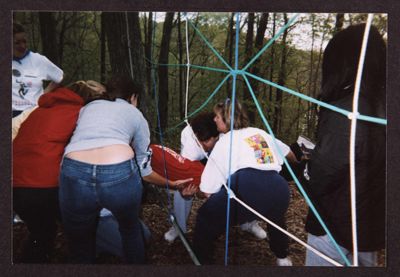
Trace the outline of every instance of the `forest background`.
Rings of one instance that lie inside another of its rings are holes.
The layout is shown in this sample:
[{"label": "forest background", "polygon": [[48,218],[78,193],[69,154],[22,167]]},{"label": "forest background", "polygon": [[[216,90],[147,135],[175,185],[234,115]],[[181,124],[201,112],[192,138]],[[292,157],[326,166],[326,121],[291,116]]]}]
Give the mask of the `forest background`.
[{"label": "forest background", "polygon": [[[65,84],[79,80],[91,79],[104,82],[113,74],[132,74],[134,80],[143,90],[140,101],[140,108],[150,123],[153,141],[159,142],[159,127],[157,119],[157,109],[159,112],[161,128],[168,146],[179,150],[179,135],[185,115],[186,66],[187,62],[186,39],[188,43],[190,63],[188,98],[188,114],[194,114],[227,75],[223,72],[203,68],[227,69],[195,30],[199,31],[229,65],[233,67],[235,62],[236,17],[234,13],[127,12],[42,12],[20,11],[13,13],[13,19],[24,25],[29,38],[29,46],[32,51],[42,53],[65,71]],[[251,65],[247,71],[262,78],[317,99],[320,87],[322,58],[324,47],[336,32],[350,25],[366,22],[367,14],[333,13],[308,13],[299,15],[296,21],[280,35],[260,57]],[[288,144],[296,140],[298,136],[302,135],[314,140],[318,109],[316,105],[284,92],[277,88],[252,79],[251,84],[264,113],[275,135]],[[239,20],[239,69],[247,64],[280,30],[295,14],[281,13],[241,13]],[[252,125],[264,128],[244,81],[239,77],[236,83],[237,98],[247,105]],[[232,90],[232,78],[229,78],[203,110],[211,110],[215,103],[231,96]],[[373,23],[387,39],[387,14],[375,14]],[[186,17],[190,20],[186,38]]]}]

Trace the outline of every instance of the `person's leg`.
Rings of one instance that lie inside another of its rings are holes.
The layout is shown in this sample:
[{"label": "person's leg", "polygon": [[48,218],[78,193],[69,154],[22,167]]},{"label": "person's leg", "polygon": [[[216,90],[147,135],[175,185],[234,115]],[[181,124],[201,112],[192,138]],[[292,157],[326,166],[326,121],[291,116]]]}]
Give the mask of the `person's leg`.
[{"label": "person's leg", "polygon": [[[119,257],[123,257],[122,242],[117,219],[111,214],[104,216],[100,216],[96,236],[96,253],[108,253]],[[149,229],[141,219],[140,221],[142,230],[146,243],[151,239],[151,233]]]},{"label": "person's leg", "polygon": [[[344,260],[328,235],[319,236],[315,236],[309,233],[308,234],[307,243],[323,254],[338,262],[343,265],[346,265]],[[306,257],[305,266],[334,266],[333,264],[323,258],[319,256],[311,250],[307,249],[306,253]],[[359,266],[372,266],[370,267],[377,266],[377,251],[371,252],[358,252],[358,262]],[[353,256],[351,252],[347,249],[343,247],[339,246],[350,263],[354,262],[353,261]]]},{"label": "person's leg", "polygon": [[192,199],[184,199],[181,195],[179,191],[175,191],[174,194],[174,211],[177,222],[183,232],[186,233],[187,231],[187,219],[189,215],[192,205]]},{"label": "person's leg", "polygon": [[218,236],[222,234],[226,227],[226,210],[227,194],[225,189],[221,189],[218,193],[211,195],[207,201],[200,207],[197,214],[196,223],[193,240],[193,249],[201,264],[211,264],[214,260],[213,256],[214,252],[214,242]]},{"label": "person's leg", "polygon": [[[176,221],[183,233],[187,233],[187,219],[189,215],[192,205],[192,199],[184,199],[181,195],[179,191],[174,191],[174,202],[173,209]],[[164,235],[165,240],[169,241],[167,242],[172,242],[176,239],[178,235],[178,231],[172,226]]]},{"label": "person's leg", "polygon": [[[236,191],[236,195],[255,210],[282,228],[286,230],[285,216],[289,203],[289,191],[287,182],[277,173],[273,171],[266,171],[251,169],[245,169],[239,171],[232,175],[233,185],[238,184]],[[286,258],[288,254],[288,239],[286,235],[268,223],[269,244],[272,251],[278,259]],[[239,222],[250,221],[257,217],[254,214],[243,207],[238,206],[238,218]]]},{"label": "person's leg", "polygon": [[22,262],[48,262],[53,250],[57,227],[56,221],[59,215],[58,198],[58,188],[42,189],[19,188],[15,188],[13,194],[14,202],[14,209],[24,221],[30,233],[28,241],[23,252]]},{"label": "person's leg", "polygon": [[[323,254],[340,263],[344,265],[344,261],[340,254],[336,248],[327,235],[319,236],[315,236],[309,233],[308,232],[307,244],[311,246]],[[333,264],[326,260],[307,248],[306,253],[305,266],[334,266]],[[348,250],[342,247],[340,247],[343,252],[348,259],[351,256]]]},{"label": "person's leg", "polygon": [[111,214],[106,216],[100,216],[97,228],[96,235],[96,253],[108,253],[119,257],[123,257],[123,254],[121,236],[119,230],[119,226],[117,221],[115,217]]},{"label": "person's leg", "polygon": [[142,185],[139,173],[137,168],[133,161],[128,161],[123,163],[105,167],[104,172],[100,173],[102,168],[99,168],[99,177],[102,181],[98,189],[99,202],[104,207],[111,211],[117,220],[121,236],[123,253],[126,262],[139,264],[145,262],[144,243],[141,226],[139,219],[139,211],[142,193]]},{"label": "person's leg", "polygon": [[96,189],[96,183],[92,178],[96,170],[95,166],[84,163],[77,162],[70,159],[64,159],[60,175],[60,180],[59,197],[63,228],[68,242],[71,262],[76,263],[95,263],[95,240],[98,217],[100,208],[97,202]]}]

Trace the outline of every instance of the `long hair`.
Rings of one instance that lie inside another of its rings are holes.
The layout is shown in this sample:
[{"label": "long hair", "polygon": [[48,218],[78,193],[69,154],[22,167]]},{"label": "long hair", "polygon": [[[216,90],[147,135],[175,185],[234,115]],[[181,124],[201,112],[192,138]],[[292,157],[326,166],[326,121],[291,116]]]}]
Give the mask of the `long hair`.
[{"label": "long hair", "polygon": [[[234,121],[234,125],[233,128],[237,130],[238,129],[246,128],[249,127],[249,120],[248,116],[247,111],[243,105],[237,101],[235,101]],[[231,122],[231,116],[232,104],[229,98],[227,98],[224,102],[220,102],[215,105],[214,108],[214,112],[220,114],[224,122],[229,129]]]},{"label": "long hair", "polygon": [[85,104],[98,99],[107,99],[106,88],[101,84],[97,82],[92,80],[87,80],[89,81],[78,81],[71,84],[67,86],[67,88],[73,91],[80,96],[81,96],[84,101]]},{"label": "long hair", "polygon": [[[365,28],[365,24],[361,24],[351,26],[337,33],[329,42],[324,52],[322,68],[322,82],[320,99],[325,102],[332,102],[353,94],[358,65],[363,37]],[[360,89],[361,89],[360,97],[363,97],[371,103],[375,102],[385,104],[385,95],[386,61],[386,45],[382,37],[376,27],[371,26],[367,45]]]}]

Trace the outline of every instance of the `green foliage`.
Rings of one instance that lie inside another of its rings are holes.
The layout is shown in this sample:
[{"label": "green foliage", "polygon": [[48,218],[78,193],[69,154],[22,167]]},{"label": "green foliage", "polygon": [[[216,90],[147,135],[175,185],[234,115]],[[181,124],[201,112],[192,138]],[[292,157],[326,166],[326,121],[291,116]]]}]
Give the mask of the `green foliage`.
[{"label": "green foliage", "polygon": [[[286,46],[282,44],[282,36],[277,39],[273,45],[258,58],[257,63],[259,69],[258,76],[268,80],[272,71],[272,82],[277,82],[280,69],[283,50],[287,51],[285,82],[286,87],[313,97],[317,97],[321,79],[321,60],[324,47],[332,36],[334,30],[336,14],[316,14],[302,14],[294,25],[289,28]],[[59,46],[62,50],[61,67],[64,71],[68,82],[83,79],[100,80],[101,52],[100,40],[101,36],[101,12],[54,12]],[[281,132],[277,136],[287,143],[291,143],[301,134],[312,137],[314,133],[316,121],[316,106],[284,92],[283,96],[281,120],[282,124]],[[164,105],[169,105],[168,126],[171,128],[183,120],[182,115],[184,108],[186,66],[179,66],[178,21],[175,20],[171,36],[169,64],[177,65],[169,67],[169,101]],[[219,54],[228,62],[229,48],[227,47],[230,13],[187,13],[190,20]],[[189,78],[188,114],[200,107],[227,74],[201,69],[191,68]],[[214,68],[226,69],[225,65],[211,50],[189,24],[189,42],[190,64]],[[30,39],[30,48],[41,53],[43,42],[40,37],[38,12],[14,12],[14,18],[24,24]],[[271,88],[265,84],[258,83],[256,96],[270,124],[276,115],[276,88]],[[157,63],[163,24],[162,13],[157,13],[157,18],[154,22],[154,40],[152,46],[152,58],[150,62]],[[239,69],[246,64],[244,52],[247,27],[245,21],[248,15],[241,13],[239,45]],[[166,142],[174,148],[179,148],[179,133],[184,124],[175,129],[165,130]],[[227,91],[228,84],[232,85],[232,77],[225,85],[204,109],[211,111],[214,104],[230,95]],[[152,90],[147,97],[151,97],[152,103],[148,109],[148,120],[153,131],[158,123]],[[383,35],[387,34],[387,14],[376,14],[373,21]],[[365,22],[366,14],[345,14],[344,28],[351,24]],[[185,34],[185,18],[181,13],[181,32],[183,63],[187,64]],[[264,45],[273,37],[273,13],[270,13],[266,32],[264,38]],[[243,94],[246,90],[244,80],[238,77],[236,90],[238,99],[243,99]],[[145,29],[148,13],[142,12],[140,18],[143,43],[147,34]],[[282,13],[275,13],[275,33],[284,25]],[[109,57],[106,52],[106,75],[110,73]],[[256,126],[264,128],[260,116],[256,116]],[[255,13],[255,33],[261,13]],[[183,77],[181,85],[179,81],[179,73]],[[256,54],[258,50],[254,48],[252,53]],[[178,89],[183,86],[183,91]],[[153,132],[153,137],[158,135]],[[246,105],[251,106],[250,102]]]}]

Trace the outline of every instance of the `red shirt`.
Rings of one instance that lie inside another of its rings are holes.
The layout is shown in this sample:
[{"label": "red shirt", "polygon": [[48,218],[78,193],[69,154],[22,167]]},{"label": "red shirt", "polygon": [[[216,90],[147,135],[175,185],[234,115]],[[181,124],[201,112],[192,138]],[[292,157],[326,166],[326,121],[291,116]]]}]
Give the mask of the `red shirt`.
[{"label": "red shirt", "polygon": [[83,99],[71,90],[64,88],[59,88],[54,91],[42,95],[38,103],[39,107],[31,113],[27,119],[22,123],[19,132],[13,142],[13,187],[46,188],[57,187],[61,161],[65,147],[69,141],[75,128],[80,109],[83,105]]},{"label": "red shirt", "polygon": [[156,145],[152,144],[150,147],[152,151],[152,156],[151,163],[152,169],[160,175],[165,177],[164,157],[165,155],[165,161],[168,179],[171,180],[178,180],[182,179],[193,178],[193,184],[198,186],[200,183],[201,175],[204,169],[204,165],[199,161],[192,161],[183,157],[172,150],[170,148],[164,147],[164,156],[163,154],[163,150],[161,145]]}]

